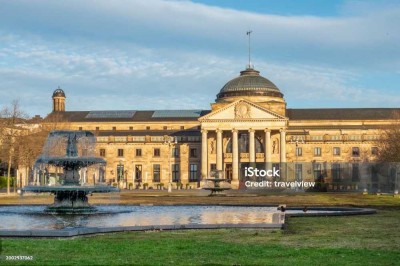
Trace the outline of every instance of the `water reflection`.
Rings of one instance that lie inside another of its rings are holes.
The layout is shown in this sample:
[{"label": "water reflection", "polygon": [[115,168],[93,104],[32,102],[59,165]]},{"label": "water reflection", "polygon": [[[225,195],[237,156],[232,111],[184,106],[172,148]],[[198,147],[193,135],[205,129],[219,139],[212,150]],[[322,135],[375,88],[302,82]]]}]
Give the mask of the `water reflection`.
[{"label": "water reflection", "polygon": [[0,229],[20,230],[39,229],[48,229],[46,230],[91,227],[137,226],[162,225],[180,225],[203,224],[258,224],[283,223],[283,218],[280,212],[277,212],[275,207],[249,207],[227,206],[98,206],[98,213],[86,215],[67,215],[45,214],[43,211],[46,206],[9,206],[7,207],[0,207]]}]

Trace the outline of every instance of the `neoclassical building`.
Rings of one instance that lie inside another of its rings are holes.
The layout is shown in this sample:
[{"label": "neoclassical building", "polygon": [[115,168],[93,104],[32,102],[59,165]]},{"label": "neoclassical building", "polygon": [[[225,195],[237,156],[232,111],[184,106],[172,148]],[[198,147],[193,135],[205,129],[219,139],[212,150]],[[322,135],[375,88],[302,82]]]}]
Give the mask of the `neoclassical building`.
[{"label": "neoclassical building", "polygon": [[[168,110],[74,111],[66,110],[66,95],[62,89],[55,90],[53,94],[53,111],[47,118],[56,116],[61,119],[66,127],[72,130],[89,130],[97,135],[97,154],[107,160],[106,179],[111,182],[124,181],[128,184],[141,184],[146,183],[154,187],[161,183],[178,182],[193,188],[199,186],[201,180],[209,176],[211,170],[222,170],[234,188],[243,187],[244,167],[253,166],[259,168],[280,167],[285,174],[284,180],[315,180],[322,176],[334,189],[334,183],[348,180],[348,184],[359,182],[361,177],[367,175],[369,179],[365,181],[372,187],[374,182],[373,173],[364,173],[360,163],[373,162],[376,158],[381,130],[394,122],[393,113],[400,111],[396,108],[316,109],[297,109],[287,108],[283,94],[277,86],[253,68],[247,68],[237,77],[227,82],[218,93],[215,102],[211,104],[211,110]],[[90,177],[85,182],[91,182]]]}]

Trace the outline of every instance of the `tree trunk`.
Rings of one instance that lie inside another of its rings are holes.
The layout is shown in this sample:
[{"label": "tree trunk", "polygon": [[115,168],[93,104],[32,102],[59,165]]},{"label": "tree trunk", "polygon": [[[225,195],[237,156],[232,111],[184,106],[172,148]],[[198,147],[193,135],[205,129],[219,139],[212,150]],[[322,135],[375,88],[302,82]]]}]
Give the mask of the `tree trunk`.
[{"label": "tree trunk", "polygon": [[12,158],[11,153],[10,151],[8,160],[7,175],[7,195],[11,194],[10,193],[10,182],[11,168],[11,164]]}]

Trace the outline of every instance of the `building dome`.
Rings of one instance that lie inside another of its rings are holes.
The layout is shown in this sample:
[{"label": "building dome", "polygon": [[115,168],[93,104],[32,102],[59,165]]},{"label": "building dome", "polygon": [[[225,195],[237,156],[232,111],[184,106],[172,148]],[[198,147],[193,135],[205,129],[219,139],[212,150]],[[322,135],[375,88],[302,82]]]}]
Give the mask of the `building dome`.
[{"label": "building dome", "polygon": [[65,97],[65,93],[59,86],[53,93],[52,97],[64,97],[65,99],[66,95]]},{"label": "building dome", "polygon": [[240,76],[233,79],[226,83],[220,91],[217,97],[217,101],[226,98],[234,97],[253,96],[265,96],[283,98],[283,95],[280,91],[275,84],[274,84],[269,80],[259,75],[260,72],[252,68],[248,68],[245,70],[240,72]]}]

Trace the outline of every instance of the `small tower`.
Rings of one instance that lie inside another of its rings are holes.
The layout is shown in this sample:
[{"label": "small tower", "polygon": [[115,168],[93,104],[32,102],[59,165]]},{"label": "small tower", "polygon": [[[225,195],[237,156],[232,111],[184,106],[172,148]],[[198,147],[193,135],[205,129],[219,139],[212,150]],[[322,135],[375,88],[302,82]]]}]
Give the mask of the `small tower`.
[{"label": "small tower", "polygon": [[66,97],[64,92],[59,86],[53,93],[52,97],[53,101],[53,112],[65,112],[65,99]]}]

